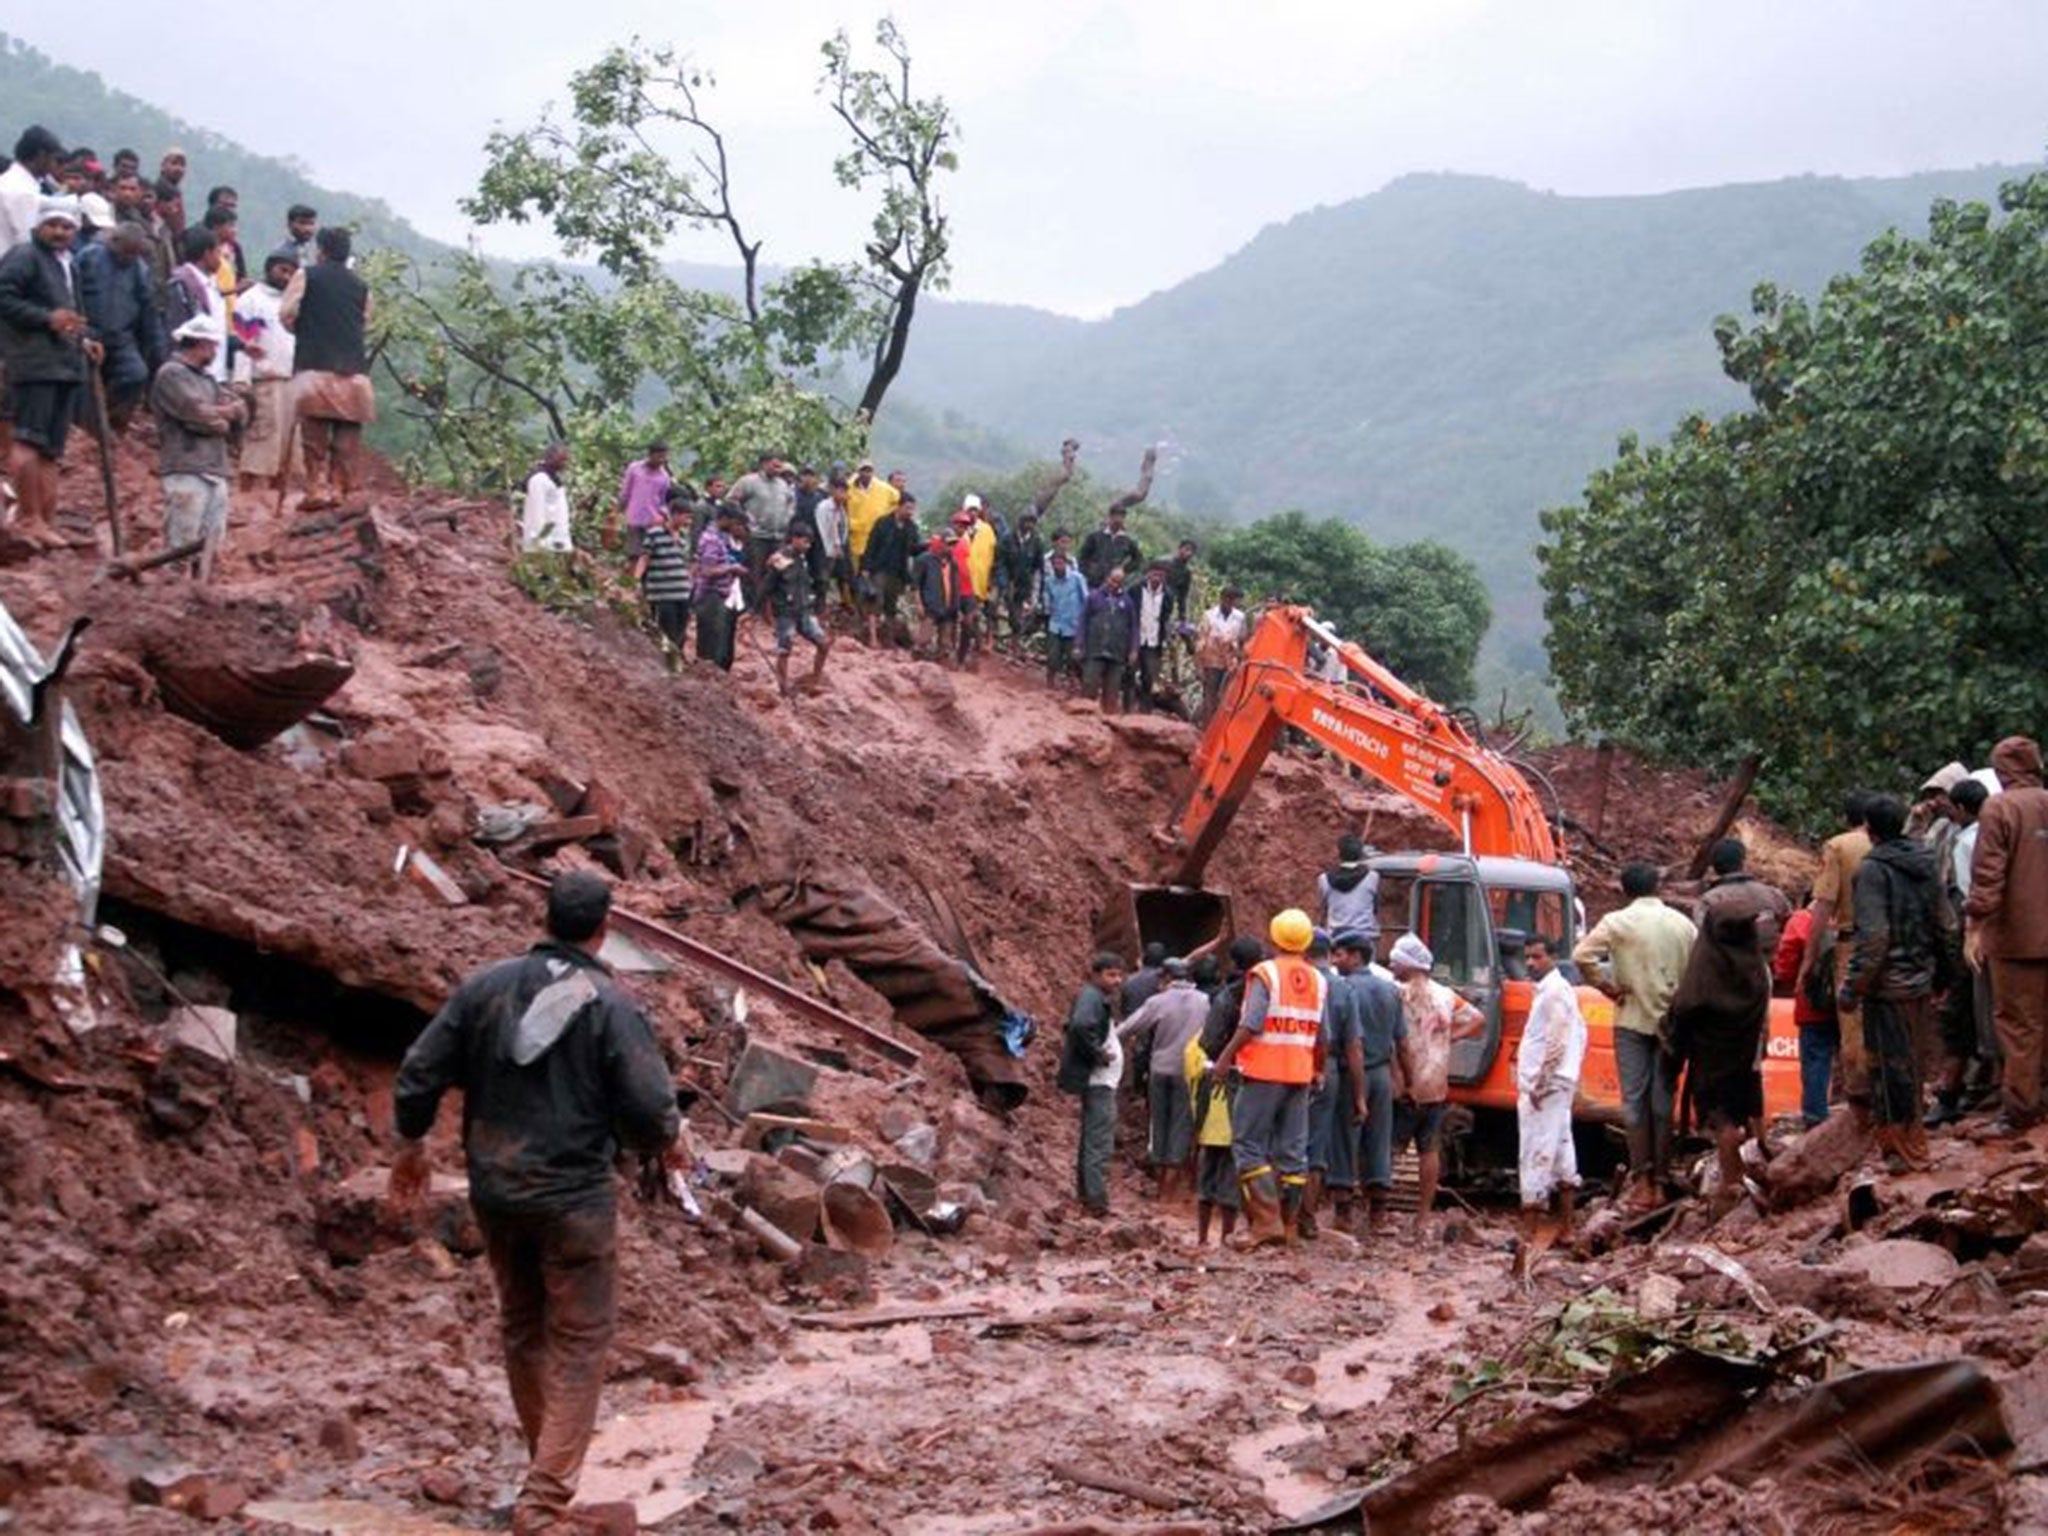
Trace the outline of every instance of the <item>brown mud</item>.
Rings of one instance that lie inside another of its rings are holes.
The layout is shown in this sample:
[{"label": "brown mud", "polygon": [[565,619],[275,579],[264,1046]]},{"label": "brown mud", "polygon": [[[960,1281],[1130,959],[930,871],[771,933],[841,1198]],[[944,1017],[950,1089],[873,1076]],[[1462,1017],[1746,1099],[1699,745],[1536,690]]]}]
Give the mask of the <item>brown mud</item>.
[{"label": "brown mud", "polygon": [[[25,1531],[319,1530],[498,1530],[522,1460],[497,1358],[490,1282],[452,1177],[421,1231],[390,1231],[378,1214],[394,1066],[407,1039],[465,971],[532,941],[539,905],[505,869],[620,864],[620,901],[906,1042],[918,1040],[845,966],[814,967],[759,894],[802,877],[875,893],[1038,1020],[1021,1108],[991,1114],[955,1056],[929,1042],[914,1073],[731,984],[675,964],[631,975],[687,1087],[704,1218],[622,1196],[622,1328],[585,1496],[632,1498],[650,1530],[995,1535],[1043,1528],[1258,1531],[1446,1450],[1523,1399],[1505,1390],[1460,1409],[1460,1383],[1569,1299],[1603,1287],[1649,1310],[1652,1274],[1700,1306],[1741,1307],[1726,1279],[1668,1254],[1706,1240],[1737,1256],[1780,1303],[1826,1310],[1856,1364],[1968,1352],[2018,1381],[2048,1332],[2048,1294],[2015,1284],[2022,1232],[1960,1253],[1976,1308],[1840,1267],[1874,1236],[1845,1230],[1831,1199],[1778,1218],[1682,1216],[1664,1244],[1547,1257],[1529,1293],[1509,1281],[1506,1215],[1447,1204],[1419,1238],[1330,1236],[1284,1255],[1197,1253],[1189,1212],[1148,1201],[1126,1121],[1107,1222],[1078,1220],[1068,1199],[1075,1112],[1050,1085],[1060,1023],[1109,892],[1165,873],[1162,827],[1184,782],[1193,729],[1049,699],[1036,672],[993,657],[964,674],[839,640],[823,695],[783,701],[757,633],[729,677],[665,658],[629,621],[546,613],[507,579],[509,518],[384,488],[314,584],[265,498],[238,498],[235,548],[213,592],[158,571],[121,583],[85,550],[0,569],[0,599],[45,644],[76,613],[95,616],[70,689],[101,759],[110,835],[105,920],[127,937],[92,954],[100,1027],[79,1038],[30,1003],[42,972],[25,893],[0,952],[0,1523]],[[785,1270],[737,1220],[751,1161],[718,1101],[746,1041],[798,1056],[819,1072],[803,1108],[883,1162],[914,1160],[968,1213],[957,1235],[901,1227],[886,1259],[812,1252]],[[1381,848],[1446,846],[1442,829],[1321,759],[1278,755],[1212,865],[1244,926],[1307,896],[1340,831],[1357,827]],[[1775,1530],[1772,1499],[1755,1489],[1566,1485],[1533,1517],[1469,1500],[1445,1512],[1443,1530]],[[353,675],[305,721],[244,750],[165,707],[163,665],[269,667],[336,657]],[[1620,761],[1602,844],[1682,864],[1720,793],[1710,779]],[[1948,1138],[1931,1181],[1889,1192],[1886,1219],[1908,1222],[2012,1153]],[[511,807],[571,820],[570,790],[607,825],[538,854],[478,841]],[[234,1015],[233,1061],[194,1047],[179,1020],[206,1006]],[[147,464],[129,454],[119,476],[131,523],[147,521]],[[1545,758],[1574,817],[1590,752]],[[1774,874],[1806,855],[1793,839],[1746,821]],[[1997,1485],[2001,1523],[2039,1497],[2026,1475]],[[441,1174],[460,1173],[452,1105],[434,1141]],[[1593,852],[1579,865],[1590,905],[1614,865]],[[878,1307],[954,1313],[843,1327]],[[98,484],[88,461],[66,475],[79,506]],[[452,891],[403,866],[424,850]]]}]

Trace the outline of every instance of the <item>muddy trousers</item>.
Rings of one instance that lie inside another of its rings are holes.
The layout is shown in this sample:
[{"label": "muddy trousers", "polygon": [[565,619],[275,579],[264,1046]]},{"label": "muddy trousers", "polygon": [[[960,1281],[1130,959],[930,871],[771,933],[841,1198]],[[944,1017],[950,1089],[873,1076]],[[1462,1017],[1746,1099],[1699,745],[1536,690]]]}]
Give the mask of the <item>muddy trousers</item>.
[{"label": "muddy trousers", "polygon": [[1081,1119],[1077,1150],[1076,1195],[1083,1207],[1098,1213],[1108,1210],[1108,1180],[1113,1151],[1116,1120],[1116,1090],[1114,1086],[1091,1086],[1081,1092]]},{"label": "muddy trousers", "polygon": [[515,1528],[568,1510],[594,1430],[608,1347],[615,1326],[616,1226],[614,1210],[607,1207],[552,1215],[519,1215],[478,1212],[500,1305],[506,1371],[514,1406],[532,1460],[514,1508]]},{"label": "muddy trousers", "polygon": [[1926,997],[1898,998],[1864,997],[1861,1009],[1861,1027],[1870,1081],[1873,1119],[1881,1126],[1918,1126],[1921,1114],[1921,1062],[1917,1039],[1924,1030],[1929,1001]]},{"label": "muddy trousers", "polygon": [[1618,1027],[1613,1030],[1613,1047],[1620,1088],[1630,1175],[1638,1178],[1662,1175],[1668,1157],[1673,1107],[1673,1079],[1656,1035]]},{"label": "muddy trousers", "polygon": [[[1860,1008],[1855,1010],[1838,1010],[1839,1048],[1836,1064],[1837,1079],[1843,1098],[1854,1104],[1868,1104],[1872,1092],[1871,1072]],[[1839,939],[1834,948],[1837,984],[1848,975],[1853,946],[1851,941]]]},{"label": "muddy trousers", "polygon": [[2030,1124],[2042,1118],[2041,1072],[2044,1030],[2048,1030],[2048,959],[1994,959],[1990,962],[1992,999],[1996,1030],[2003,1057],[2001,1092],[2004,1113],[2015,1123]]},{"label": "muddy trousers", "polygon": [[341,497],[360,487],[361,479],[358,463],[364,427],[357,423],[313,416],[299,418],[298,426],[309,493],[327,493]]},{"label": "muddy trousers", "polygon": [[1288,1084],[1245,1079],[1232,1102],[1233,1158],[1241,1176],[1266,1167],[1275,1170],[1282,1183],[1298,1186],[1305,1182],[1308,1166],[1311,1085]]}]

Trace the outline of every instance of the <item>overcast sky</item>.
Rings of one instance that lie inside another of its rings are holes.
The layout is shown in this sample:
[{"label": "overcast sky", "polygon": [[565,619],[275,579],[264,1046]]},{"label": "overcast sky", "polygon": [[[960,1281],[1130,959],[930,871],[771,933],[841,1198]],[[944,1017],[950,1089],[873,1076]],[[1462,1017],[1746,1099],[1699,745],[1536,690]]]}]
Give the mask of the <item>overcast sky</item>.
[{"label": "overcast sky", "polygon": [[[955,295],[1098,315],[1217,263],[1271,221],[1369,192],[1408,170],[1496,173],[1563,193],[1633,193],[1810,172],[1871,175],[2041,157],[2048,133],[2048,3],[1903,0],[1406,0],[1041,0],[1032,6],[910,0],[866,6],[842,0],[585,0],[567,7],[552,0],[358,0],[318,7],[204,0],[104,0],[83,10],[4,0],[0,29],[263,153],[298,156],[324,184],[380,195],[429,233],[455,240],[466,232],[455,200],[472,185],[493,123],[527,123],[579,65],[632,34],[674,43],[717,72],[710,108],[728,134],[741,210],[775,262],[857,255],[863,203],[831,182],[837,125],[815,93],[820,41],[841,25],[863,41],[887,8],[912,41],[920,91],[944,93],[962,121],[961,169],[944,194],[955,223]],[[486,249],[531,255],[534,239],[492,230]],[[715,261],[725,248],[703,239],[676,254]]]}]

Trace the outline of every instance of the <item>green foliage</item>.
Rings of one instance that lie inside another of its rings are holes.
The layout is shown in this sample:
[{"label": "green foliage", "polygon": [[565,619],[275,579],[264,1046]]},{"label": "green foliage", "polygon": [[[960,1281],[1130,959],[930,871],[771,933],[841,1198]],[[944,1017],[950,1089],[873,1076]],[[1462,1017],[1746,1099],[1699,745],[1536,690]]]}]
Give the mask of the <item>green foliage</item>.
[{"label": "green foliage", "polygon": [[[815,263],[766,278],[735,204],[726,143],[700,104],[713,78],[672,50],[633,43],[612,48],[570,78],[568,117],[491,135],[486,169],[464,210],[480,222],[545,223],[567,254],[595,259],[596,273],[541,262],[506,275],[470,253],[430,266],[396,257],[365,263],[378,298],[380,362],[405,397],[397,414],[412,425],[410,470],[483,491],[512,485],[551,438],[571,445],[571,498],[581,517],[609,502],[620,466],[654,437],[667,441],[685,472],[734,474],[766,449],[817,463],[857,455],[901,354],[917,289],[944,283],[947,227],[933,205],[935,175],[952,168],[955,128],[944,100],[911,95],[909,50],[892,25],[877,33],[889,72],[863,69],[843,35],[827,45],[826,89],[854,144],[841,176],[878,189],[877,237],[861,262],[839,267]],[[736,293],[694,287],[662,266],[664,248],[683,229],[724,229],[741,262]],[[833,399],[816,381],[832,359],[872,349],[878,360],[858,410]]]},{"label": "green foliage", "polygon": [[1999,735],[2037,727],[2048,707],[2048,681],[2035,656],[2048,608],[2048,185],[2039,173],[2002,188],[1999,219],[1983,204],[1934,203],[1925,239],[1886,234],[1867,247],[1860,271],[1834,279],[1812,305],[1767,283],[1755,289],[1750,324],[1725,316],[1714,329],[1727,373],[1750,393],[1752,408],[1717,422],[1690,416],[1660,445],[1624,438],[1616,463],[1591,477],[1582,501],[1544,513],[1543,575],[1553,669],[1572,720],[1654,751],[1725,767],[1753,751],[1765,758],[1760,792],[1775,809],[1819,827],[1846,786],[1909,787],[1948,757],[1981,763]]},{"label": "green foliage", "polygon": [[1292,510],[1226,533],[1209,547],[1209,556],[1218,574],[1242,587],[1250,604],[1278,597],[1309,604],[1344,637],[1361,645],[1414,687],[1446,704],[1471,698],[1478,647],[1492,616],[1488,595],[1470,559],[1444,546],[1428,542],[1396,546],[1378,546],[1353,525],[1333,517],[1313,522],[1306,513]]}]

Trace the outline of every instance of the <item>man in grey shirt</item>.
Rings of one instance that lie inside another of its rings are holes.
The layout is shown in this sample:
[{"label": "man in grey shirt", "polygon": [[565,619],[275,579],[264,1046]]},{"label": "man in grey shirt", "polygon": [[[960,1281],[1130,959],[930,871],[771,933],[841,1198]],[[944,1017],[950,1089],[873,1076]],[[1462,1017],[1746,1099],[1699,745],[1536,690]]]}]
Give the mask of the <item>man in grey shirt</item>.
[{"label": "man in grey shirt", "polygon": [[211,375],[210,367],[225,338],[221,322],[204,313],[188,320],[174,332],[175,355],[158,370],[150,390],[150,408],[160,427],[159,470],[165,498],[164,542],[167,549],[199,539],[204,541],[194,569],[201,581],[211,581],[227,522],[229,461],[227,435],[232,424],[245,420],[245,407]]},{"label": "man in grey shirt", "polygon": [[1160,969],[1166,985],[1146,1000],[1115,1030],[1119,1040],[1150,1030],[1148,1097],[1151,1129],[1149,1155],[1157,1198],[1169,1198],[1176,1192],[1177,1176],[1187,1170],[1193,1146],[1194,1122],[1184,1065],[1188,1043],[1199,1036],[1208,1017],[1209,1000],[1191,980],[1191,967],[1184,958],[1166,958]]},{"label": "man in grey shirt", "polygon": [[750,591],[757,607],[767,560],[782,544],[795,508],[795,489],[785,476],[785,465],[778,454],[766,451],[758,456],[756,469],[740,477],[731,487],[726,497],[747,515],[749,534],[747,557]]}]

